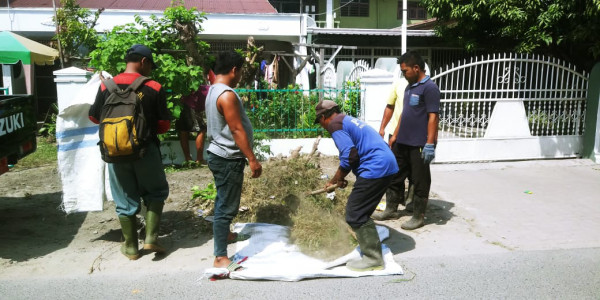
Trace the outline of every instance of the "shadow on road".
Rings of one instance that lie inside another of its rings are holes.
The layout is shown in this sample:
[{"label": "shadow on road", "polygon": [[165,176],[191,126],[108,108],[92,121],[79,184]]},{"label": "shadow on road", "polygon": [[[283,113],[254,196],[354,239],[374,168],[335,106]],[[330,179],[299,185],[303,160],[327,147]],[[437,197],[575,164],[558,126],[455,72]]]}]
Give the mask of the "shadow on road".
[{"label": "shadow on road", "polygon": [[427,210],[425,214],[426,219],[425,220],[425,227],[429,224],[444,225],[451,219],[455,216],[451,211],[454,206],[454,203],[445,201],[443,200],[429,199]]},{"label": "shadow on road", "polygon": [[[205,220],[196,216],[190,211],[164,211],[161,220],[159,234],[159,243],[168,250],[166,253],[161,255],[152,253],[154,256],[153,260],[162,260],[179,249],[188,248],[192,248],[200,246],[212,239],[212,235],[211,228],[212,224]],[[123,239],[119,224],[115,212],[115,227],[105,232],[100,236],[92,240],[92,242],[99,240],[120,243]],[[142,212],[137,215],[138,232],[138,236],[140,243],[140,251],[143,252],[142,246],[145,236],[145,232],[143,216],[146,213]],[[146,256],[148,253],[141,253]]]},{"label": "shadow on road", "polygon": [[71,243],[85,219],[87,214],[81,213],[68,215],[60,209],[61,201],[61,191],[57,193],[29,195],[22,197],[0,197],[0,257],[6,259],[19,262],[46,255],[60,249],[65,248]]},{"label": "shadow on road", "polygon": [[402,253],[407,252],[415,248],[415,240],[411,237],[403,233],[398,231],[394,228],[381,224],[376,224],[385,227],[389,229],[389,238],[382,242],[387,245],[390,249],[394,255]]},{"label": "shadow on road", "polygon": [[166,211],[162,214],[159,242],[167,249],[167,253],[163,255],[155,255],[154,260],[161,260],[180,249],[198,247],[205,244],[212,239],[212,224],[200,217],[198,217],[191,211]]},{"label": "shadow on road", "polygon": [[[77,244],[81,247],[93,247],[95,241],[104,241],[118,243],[122,242],[122,237],[119,222],[114,209],[114,202],[105,202],[103,211],[97,212],[67,214],[60,209],[62,202],[62,192],[57,193],[29,195],[22,197],[0,197],[0,258],[17,262],[21,262],[47,255],[61,249]],[[203,245],[212,238],[211,224],[203,219],[196,216],[190,211],[165,211],[162,216],[159,240],[161,244],[167,248],[167,255],[158,255],[154,258],[159,260],[182,248],[192,248]],[[139,235],[142,242],[145,234],[142,227]]]},{"label": "shadow on road", "polygon": [[[444,225],[455,216],[451,211],[454,206],[454,203],[445,201],[444,200],[430,199],[428,203],[427,211],[426,212],[425,227],[432,224],[440,225]],[[377,224],[389,228],[390,236],[384,242],[391,250],[393,254],[397,254],[410,251],[415,249],[416,243],[412,237],[404,233],[405,231],[399,227],[401,223],[396,223],[394,228],[381,223]],[[401,211],[403,218],[402,223],[409,220],[413,213],[409,213],[405,211]]]}]

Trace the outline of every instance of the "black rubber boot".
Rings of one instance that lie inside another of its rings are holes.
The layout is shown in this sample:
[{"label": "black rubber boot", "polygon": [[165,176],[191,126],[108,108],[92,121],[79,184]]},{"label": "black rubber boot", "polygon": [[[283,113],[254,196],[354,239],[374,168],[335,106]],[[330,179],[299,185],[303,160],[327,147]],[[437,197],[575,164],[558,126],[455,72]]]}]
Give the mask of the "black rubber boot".
[{"label": "black rubber boot", "polygon": [[428,199],[422,198],[414,194],[414,209],[412,218],[408,221],[402,224],[400,228],[407,230],[413,230],[422,227],[424,224],[424,214],[426,210]]},{"label": "black rubber boot", "polygon": [[401,214],[397,210],[400,203],[403,197],[400,197],[400,193],[392,189],[388,188],[386,192],[386,206],[384,212],[374,212],[372,216],[373,219],[379,221],[390,220],[394,220],[400,218]]},{"label": "black rubber boot", "polygon": [[150,202],[147,206],[147,211],[145,220],[146,224],[145,230],[146,234],[143,249],[158,253],[164,253],[166,252],[165,248],[161,246],[158,242],[159,226],[164,204],[163,202],[155,202]]},{"label": "black rubber boot", "polygon": [[405,211],[409,213],[413,213],[414,209],[414,185],[410,184],[409,185],[406,197],[405,199],[406,199],[404,204],[405,206]]},{"label": "black rubber boot", "polygon": [[119,220],[121,225],[122,232],[124,239],[124,241],[121,247],[121,252],[127,257],[131,260],[136,260],[140,257],[138,249],[138,238],[136,220],[136,215],[132,216],[119,216]]},{"label": "black rubber boot", "polygon": [[381,245],[376,227],[372,219],[369,219],[367,222],[357,229],[354,230],[362,253],[362,257],[361,259],[349,261],[346,265],[347,268],[353,271],[363,272],[365,271],[380,270],[384,269],[384,264]]}]

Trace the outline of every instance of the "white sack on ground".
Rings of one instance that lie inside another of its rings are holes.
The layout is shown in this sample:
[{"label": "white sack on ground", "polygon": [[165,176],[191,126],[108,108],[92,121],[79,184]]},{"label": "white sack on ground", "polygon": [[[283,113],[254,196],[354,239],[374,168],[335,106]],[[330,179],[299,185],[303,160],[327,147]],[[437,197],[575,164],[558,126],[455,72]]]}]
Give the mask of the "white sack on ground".
[{"label": "white sack on ground", "polygon": [[[230,273],[230,278],[244,280],[264,280],[297,281],[307,278],[332,277],[353,277],[387,275],[403,275],[403,268],[394,261],[393,254],[387,246],[382,244],[385,266],[385,270],[362,272],[357,272],[347,269],[345,264],[348,260],[360,257],[359,248],[344,256],[332,262],[327,262],[307,256],[301,253],[297,246],[289,243],[289,228],[284,226],[260,223],[248,223],[244,224],[236,224],[234,231],[252,235],[250,239],[237,243],[237,251],[233,258],[236,262],[248,257],[241,265],[246,269]],[[389,237],[389,230],[382,226],[376,226],[381,241]],[[219,269],[212,268],[205,271],[204,277],[209,277]]]},{"label": "white sack on ground", "polygon": [[104,190],[104,172],[105,164],[101,158],[98,144],[98,125],[90,121],[88,117],[89,108],[93,103],[100,84],[100,77],[96,74],[90,80],[72,99],[66,107],[60,107],[56,122],[56,134],[58,149],[58,167],[62,184],[64,210],[68,213],[76,212],[99,211],[103,210]]}]

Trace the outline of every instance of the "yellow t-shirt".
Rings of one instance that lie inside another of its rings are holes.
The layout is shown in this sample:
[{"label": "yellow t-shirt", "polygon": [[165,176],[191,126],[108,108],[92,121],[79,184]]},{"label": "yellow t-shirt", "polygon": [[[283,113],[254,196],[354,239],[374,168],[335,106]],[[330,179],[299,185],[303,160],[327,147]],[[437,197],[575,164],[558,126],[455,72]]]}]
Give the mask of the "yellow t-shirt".
[{"label": "yellow t-shirt", "polygon": [[403,109],[403,104],[404,92],[408,84],[407,80],[401,77],[398,81],[393,84],[392,89],[387,101],[388,105],[394,105],[394,111],[392,117],[389,122],[385,128],[385,134],[388,136],[393,134],[400,119],[401,114]]}]

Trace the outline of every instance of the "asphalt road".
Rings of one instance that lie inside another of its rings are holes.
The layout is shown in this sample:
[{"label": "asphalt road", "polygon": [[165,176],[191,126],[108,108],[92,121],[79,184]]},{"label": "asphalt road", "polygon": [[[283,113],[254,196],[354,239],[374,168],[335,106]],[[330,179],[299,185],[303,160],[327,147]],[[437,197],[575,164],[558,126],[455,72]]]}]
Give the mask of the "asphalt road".
[{"label": "asphalt road", "polygon": [[[130,264],[125,272],[97,272],[90,275],[32,276],[28,278],[8,279],[0,281],[0,299],[360,299],[398,299],[410,297],[422,299],[600,299],[600,208],[598,204],[600,192],[600,167],[587,160],[558,160],[554,161],[540,161],[432,166],[433,184],[425,227],[409,232],[399,229],[401,221],[388,221],[381,224],[390,228],[390,238],[385,241],[393,252],[395,260],[403,267],[405,274],[400,276],[314,279],[295,282],[227,280],[211,281],[199,278],[211,261],[191,262],[184,270],[177,266],[138,270],[135,264]],[[199,257],[211,255],[211,242],[196,249]]]},{"label": "asphalt road", "polygon": [[0,298],[5,299],[236,299],[398,299],[412,297],[423,299],[600,299],[600,248],[517,252],[473,255],[424,257],[401,262],[406,274],[402,276],[393,276],[304,280],[299,282],[255,281],[221,280],[214,282],[198,278],[202,271],[170,273],[97,275],[85,277],[39,278],[1,281],[0,286]]}]

